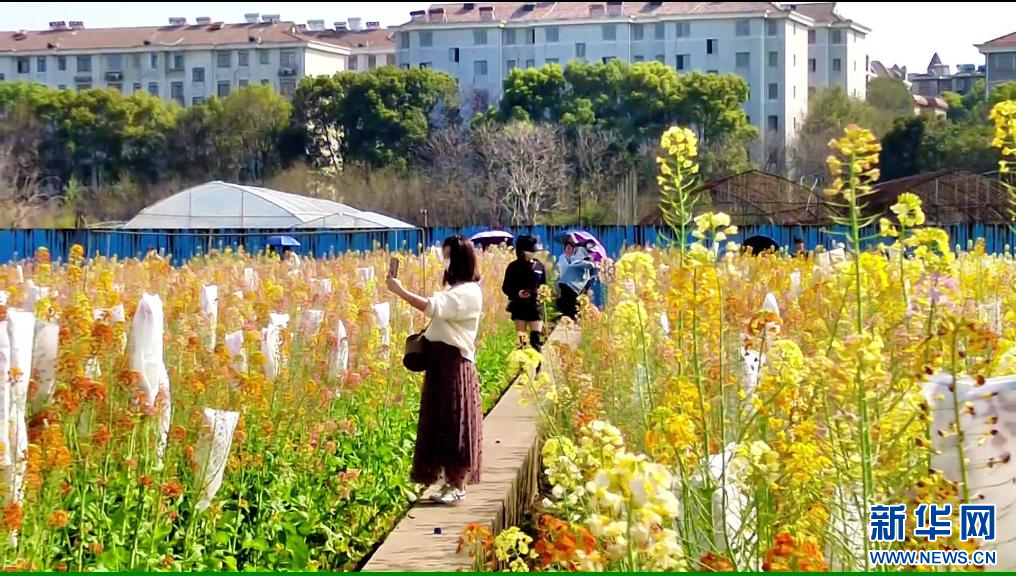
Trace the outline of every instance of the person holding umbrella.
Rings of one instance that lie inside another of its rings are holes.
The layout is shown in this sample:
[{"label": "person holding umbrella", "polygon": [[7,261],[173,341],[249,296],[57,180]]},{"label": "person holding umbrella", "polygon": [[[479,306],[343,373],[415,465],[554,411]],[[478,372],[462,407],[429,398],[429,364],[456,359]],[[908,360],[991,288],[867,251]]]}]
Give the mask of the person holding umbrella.
[{"label": "person holding umbrella", "polygon": [[534,256],[541,248],[538,238],[528,235],[517,237],[515,245],[517,258],[507,266],[501,291],[509,298],[508,310],[519,334],[520,343],[525,343],[527,331],[530,346],[537,351],[542,350],[543,311],[538,301],[538,289],[546,283],[546,271],[544,265]]}]

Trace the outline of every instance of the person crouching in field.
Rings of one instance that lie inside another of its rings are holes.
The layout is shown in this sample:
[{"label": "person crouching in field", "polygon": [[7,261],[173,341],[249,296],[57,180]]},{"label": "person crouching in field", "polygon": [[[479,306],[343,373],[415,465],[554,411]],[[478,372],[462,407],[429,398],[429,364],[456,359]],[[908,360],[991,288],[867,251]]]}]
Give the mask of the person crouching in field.
[{"label": "person crouching in field", "polygon": [[508,310],[518,332],[520,343],[524,346],[527,331],[530,346],[537,351],[542,351],[543,310],[538,300],[538,292],[540,287],[546,284],[546,271],[544,265],[534,256],[541,248],[539,241],[536,237],[524,235],[516,238],[516,251],[517,259],[507,266],[501,291],[509,298]]},{"label": "person crouching in field", "polygon": [[476,341],[483,305],[475,252],[472,243],[464,237],[454,236],[444,241],[442,248],[445,264],[442,289],[428,298],[412,293],[404,287],[399,279],[389,275],[386,286],[391,292],[425,314],[431,321],[424,333],[426,366],[421,398],[416,445],[410,479],[428,487],[443,475],[445,483],[442,488],[431,496],[431,500],[443,504],[452,504],[465,499],[465,484],[479,484],[481,474],[483,417],[478,374],[475,365]]}]

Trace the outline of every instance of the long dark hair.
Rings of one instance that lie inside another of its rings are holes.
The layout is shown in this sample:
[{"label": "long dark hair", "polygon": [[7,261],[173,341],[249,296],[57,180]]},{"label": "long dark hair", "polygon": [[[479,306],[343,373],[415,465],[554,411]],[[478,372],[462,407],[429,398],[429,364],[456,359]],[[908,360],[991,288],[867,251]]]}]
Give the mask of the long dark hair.
[{"label": "long dark hair", "polygon": [[445,239],[442,247],[449,249],[450,263],[443,276],[443,283],[448,286],[453,286],[467,282],[478,282],[480,278],[477,268],[477,259],[472,242],[463,236],[457,235]]}]

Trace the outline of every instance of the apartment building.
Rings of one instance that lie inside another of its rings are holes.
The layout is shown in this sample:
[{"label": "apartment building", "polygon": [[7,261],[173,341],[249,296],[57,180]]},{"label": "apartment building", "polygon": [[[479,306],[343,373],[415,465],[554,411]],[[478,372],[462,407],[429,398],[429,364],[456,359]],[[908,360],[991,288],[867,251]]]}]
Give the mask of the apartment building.
[{"label": "apartment building", "polygon": [[[436,4],[425,11],[413,11],[409,22],[395,29],[396,61],[402,67],[430,67],[456,76],[463,94],[464,109],[477,110],[498,102],[503,90],[503,79],[510,69],[536,67],[555,62],[564,65],[573,60],[596,62],[618,59],[632,63],[657,59],[681,72],[737,73],[750,85],[750,100],[743,105],[750,122],[759,129],[760,138],[753,156],[776,170],[785,165],[785,154],[807,112],[808,91],[812,78],[809,67],[811,31],[836,28],[856,34],[852,38],[863,40],[866,29],[844,21],[819,24],[805,13],[773,2],[499,2],[483,3]],[[823,78],[842,81],[845,87],[863,97],[866,72],[862,43],[851,44],[850,55],[862,54],[858,77],[840,60],[836,74],[824,73]],[[827,46],[823,60],[832,62],[831,51]],[[824,34],[814,40],[824,42],[833,38]]]},{"label": "apartment building", "polygon": [[976,46],[986,58],[985,82],[987,92],[1000,84],[1007,82],[1016,81],[1016,31]]},{"label": "apartment building", "polygon": [[840,15],[837,11],[835,2],[801,3],[782,4],[783,8],[792,10],[810,17],[813,21],[808,32],[808,77],[809,93],[830,86],[839,86],[848,94],[859,99],[865,99],[869,64],[865,39],[870,29]]},{"label": "apartment building", "polygon": [[199,103],[212,96],[222,97],[249,84],[266,84],[286,95],[293,94],[301,77],[329,74],[349,69],[363,70],[394,63],[394,45],[388,32],[373,22],[364,28],[356,17],[327,30],[323,20],[311,21],[304,25],[281,21],[277,15],[246,14],[244,23],[213,22],[210,18],[199,18],[192,24],[184,18],[172,18],[166,26],[95,29],[86,28],[82,22],[53,22],[47,31],[0,32],[0,81],[29,81],[63,89],[111,88],[126,93],[142,91],[186,105]]}]

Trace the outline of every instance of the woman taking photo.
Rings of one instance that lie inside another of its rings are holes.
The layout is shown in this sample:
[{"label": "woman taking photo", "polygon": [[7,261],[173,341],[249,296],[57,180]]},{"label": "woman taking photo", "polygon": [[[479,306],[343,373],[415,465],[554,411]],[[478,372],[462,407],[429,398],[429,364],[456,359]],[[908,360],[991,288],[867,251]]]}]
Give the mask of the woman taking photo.
[{"label": "woman taking photo", "polygon": [[389,291],[424,313],[431,321],[424,333],[426,362],[411,480],[428,487],[443,476],[445,485],[430,497],[437,503],[451,504],[465,499],[465,485],[480,482],[482,439],[482,412],[478,376],[475,366],[475,345],[482,308],[482,291],[478,283],[476,255],[470,240],[456,235],[444,241],[442,248],[445,264],[442,289],[428,298],[408,291],[398,278],[388,275],[387,284]]}]

